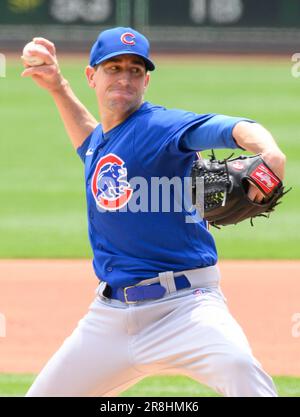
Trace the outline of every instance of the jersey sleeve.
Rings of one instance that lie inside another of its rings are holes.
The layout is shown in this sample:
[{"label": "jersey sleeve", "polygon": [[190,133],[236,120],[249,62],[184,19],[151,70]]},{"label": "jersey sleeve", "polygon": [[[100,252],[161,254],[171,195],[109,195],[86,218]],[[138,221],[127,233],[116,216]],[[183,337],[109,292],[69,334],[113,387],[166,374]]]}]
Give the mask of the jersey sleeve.
[{"label": "jersey sleeve", "polygon": [[178,145],[182,150],[191,151],[201,151],[209,149],[224,149],[229,148],[233,149],[237,148],[242,149],[236,142],[232,135],[233,128],[239,121],[246,121],[252,123],[256,123],[252,119],[228,116],[219,114],[212,117],[203,123],[196,123],[185,131],[178,139]]},{"label": "jersey sleeve", "polygon": [[181,175],[182,172],[189,169],[189,165],[195,157],[195,150],[185,150],[178,145],[181,137],[188,129],[197,124],[202,125],[212,118],[216,114],[198,114],[182,110],[174,109],[170,110],[160,107],[151,112],[144,114],[140,119],[136,125],[133,146],[133,150],[139,163],[146,171],[152,175],[163,176],[168,176]]},{"label": "jersey sleeve", "polygon": [[216,148],[238,147],[232,136],[232,130],[235,124],[239,121],[249,119],[219,115],[215,113],[199,114],[178,109],[167,109],[161,107],[149,113],[144,114],[141,118],[135,129],[134,147],[134,152],[139,163],[150,174],[160,176],[170,176],[186,174],[195,158],[195,151]]},{"label": "jersey sleeve", "polygon": [[83,162],[84,164],[85,162],[86,153],[89,147],[93,133],[94,131],[84,140],[84,141],[77,149],[76,151],[79,156]]},{"label": "jersey sleeve", "polygon": [[167,153],[177,157],[186,156],[183,154],[190,153],[195,153],[194,149],[190,149],[187,147],[182,146],[181,141],[185,133],[196,126],[202,126],[206,124],[213,118],[216,116],[214,113],[206,114],[198,114],[191,112],[187,112],[179,110],[172,110],[167,113],[168,118],[166,119],[165,126],[164,134],[162,135],[163,145],[164,148]]}]

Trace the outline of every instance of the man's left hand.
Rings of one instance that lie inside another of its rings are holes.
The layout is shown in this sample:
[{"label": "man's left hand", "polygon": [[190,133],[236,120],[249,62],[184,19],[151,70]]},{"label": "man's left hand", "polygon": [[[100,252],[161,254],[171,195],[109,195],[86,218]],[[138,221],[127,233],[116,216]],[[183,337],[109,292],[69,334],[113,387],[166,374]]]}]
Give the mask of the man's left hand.
[{"label": "man's left hand", "polygon": [[[261,154],[263,159],[273,172],[282,180],[284,178],[286,158],[284,154],[279,150],[277,149],[273,151],[267,151]],[[249,199],[255,202],[260,203],[264,200],[264,194],[254,185],[250,183],[248,194]]]}]

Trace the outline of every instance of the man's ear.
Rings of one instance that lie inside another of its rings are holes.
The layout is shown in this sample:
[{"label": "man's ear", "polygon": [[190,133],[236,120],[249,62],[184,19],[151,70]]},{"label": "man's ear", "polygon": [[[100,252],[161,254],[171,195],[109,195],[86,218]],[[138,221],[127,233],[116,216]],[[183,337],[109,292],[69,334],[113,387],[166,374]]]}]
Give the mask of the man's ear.
[{"label": "man's ear", "polygon": [[145,78],[144,86],[144,90],[146,90],[149,84],[150,80],[150,75],[148,71]]},{"label": "man's ear", "polygon": [[96,72],[94,68],[90,66],[87,66],[85,70],[85,73],[88,83],[89,86],[94,89],[96,85],[95,86],[94,76]]}]

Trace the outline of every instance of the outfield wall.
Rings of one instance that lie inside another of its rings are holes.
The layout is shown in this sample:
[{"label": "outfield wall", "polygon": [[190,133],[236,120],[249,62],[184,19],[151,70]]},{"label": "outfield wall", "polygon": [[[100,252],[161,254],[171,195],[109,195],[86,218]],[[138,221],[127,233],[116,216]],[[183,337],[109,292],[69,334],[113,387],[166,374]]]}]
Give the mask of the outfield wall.
[{"label": "outfield wall", "polygon": [[194,52],[242,52],[247,53],[264,52],[289,53],[297,50],[300,43],[300,2],[295,0],[224,0],[47,0],[0,0],[0,51],[19,50],[26,40],[38,35],[51,39],[61,48],[73,51],[85,51],[100,31],[112,26],[132,26],[146,34],[152,43],[153,51],[168,52],[181,51]]}]

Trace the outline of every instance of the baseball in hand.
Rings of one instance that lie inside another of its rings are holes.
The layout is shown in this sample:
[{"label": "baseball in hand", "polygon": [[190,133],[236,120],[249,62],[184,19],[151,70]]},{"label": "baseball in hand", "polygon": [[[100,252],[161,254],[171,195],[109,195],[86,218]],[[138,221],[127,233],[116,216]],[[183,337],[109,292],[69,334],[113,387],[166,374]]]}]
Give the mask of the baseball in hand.
[{"label": "baseball in hand", "polygon": [[37,44],[33,42],[30,42],[25,45],[23,52],[22,58],[25,63],[30,66],[39,66],[45,64],[44,60],[40,57],[35,55],[35,52],[39,52],[48,53],[48,49],[44,46],[40,44]]}]

